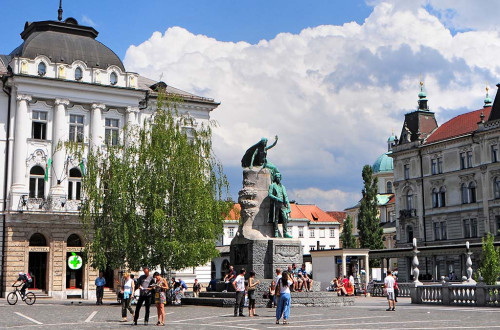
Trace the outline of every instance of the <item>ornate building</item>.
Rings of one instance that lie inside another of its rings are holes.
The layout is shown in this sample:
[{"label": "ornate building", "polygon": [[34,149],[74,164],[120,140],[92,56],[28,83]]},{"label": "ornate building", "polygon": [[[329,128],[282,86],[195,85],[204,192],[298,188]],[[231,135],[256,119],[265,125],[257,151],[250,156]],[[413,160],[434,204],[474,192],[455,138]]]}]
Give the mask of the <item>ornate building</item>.
[{"label": "ornate building", "polygon": [[[68,263],[69,259],[79,254],[85,244],[78,214],[80,201],[84,197],[81,187],[85,159],[73,159],[64,148],[63,141],[81,141],[87,146],[101,147],[106,143],[117,144],[126,143],[124,129],[144,122],[154,112],[157,93],[161,88],[184,99],[178,110],[181,116],[191,116],[194,127],[209,120],[210,112],[219,105],[213,100],[191,94],[127,71],[119,57],[110,49],[95,39],[98,33],[94,28],[80,25],[73,17],[62,21],[62,9],[57,20],[26,23],[21,34],[22,44],[7,55],[0,55],[0,152],[3,156],[0,166],[1,256],[0,292],[4,294],[17,277],[18,271],[29,272],[33,275],[35,288],[55,298],[77,297],[90,298],[95,295],[94,282],[97,272],[85,264],[73,270]],[[105,270],[109,283],[114,283],[115,270]]]}]

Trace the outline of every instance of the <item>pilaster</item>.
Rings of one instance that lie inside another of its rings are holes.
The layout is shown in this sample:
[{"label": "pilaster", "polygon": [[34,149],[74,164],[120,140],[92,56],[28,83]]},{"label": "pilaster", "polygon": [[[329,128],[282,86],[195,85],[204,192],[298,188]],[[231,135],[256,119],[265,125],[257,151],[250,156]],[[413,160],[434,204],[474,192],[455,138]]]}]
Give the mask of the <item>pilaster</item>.
[{"label": "pilaster", "polygon": [[[15,114],[14,137],[14,158],[12,188],[12,195],[18,195],[27,194],[28,190],[26,184],[26,172],[27,144],[27,140],[29,137],[30,128],[31,128],[28,110],[28,102],[32,100],[31,95],[21,94],[16,95],[17,105]],[[14,204],[14,199],[18,200],[18,198],[12,198],[11,202]]]},{"label": "pilaster", "polygon": [[104,111],[106,107],[104,104],[92,104],[91,124],[91,128],[90,145],[92,149],[99,148],[102,144],[103,133],[102,130],[103,126],[102,119],[102,111]]},{"label": "pilaster", "polygon": [[69,100],[65,99],[59,99],[55,99],[55,107],[53,119],[52,153],[52,167],[49,169],[52,176],[50,194],[52,196],[61,196],[65,195],[65,190],[61,180],[65,177],[65,168],[64,164],[66,156],[64,145],[67,135],[68,127],[66,119],[66,109],[69,104]]}]

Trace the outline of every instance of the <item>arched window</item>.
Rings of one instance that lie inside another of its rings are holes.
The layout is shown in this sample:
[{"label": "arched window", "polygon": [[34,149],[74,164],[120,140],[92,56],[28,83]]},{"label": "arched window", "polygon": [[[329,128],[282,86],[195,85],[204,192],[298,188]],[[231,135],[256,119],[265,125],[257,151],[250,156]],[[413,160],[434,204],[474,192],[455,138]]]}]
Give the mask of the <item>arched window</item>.
[{"label": "arched window", "polygon": [[495,177],[494,182],[494,198],[496,199],[500,199],[500,177]]},{"label": "arched window", "polygon": [[46,65],[42,60],[38,65],[38,75],[40,76],[44,76],[46,73]]},{"label": "arched window", "polygon": [[45,236],[39,233],[35,233],[30,237],[29,244],[31,246],[47,246],[47,242]]},{"label": "arched window", "polygon": [[83,78],[83,72],[81,68],[80,67],[76,67],[75,72],[75,80],[79,81],[80,80]]},{"label": "arched window", "polygon": [[410,188],[407,192],[406,197],[406,209],[409,210],[413,209],[413,193],[411,189]]},{"label": "arched window", "polygon": [[388,181],[386,185],[386,192],[389,194],[393,192],[392,187],[392,182],[390,181]]},{"label": "arched window", "polygon": [[439,193],[439,199],[438,203],[439,207],[443,207],[446,206],[446,201],[445,203],[446,195],[446,189],[445,187],[441,187]]},{"label": "arched window", "polygon": [[110,84],[112,85],[116,85],[118,81],[118,78],[116,73],[114,72],[113,71],[110,75]]},{"label": "arched window", "polygon": [[476,201],[476,186],[475,182],[471,181],[469,185],[469,202],[471,203],[475,203]]},{"label": "arched window", "polygon": [[408,225],[406,229],[407,242],[410,243],[412,242],[414,237],[413,228],[411,225]]},{"label": "arched window", "polygon": [[45,170],[40,166],[35,166],[30,169],[29,191],[29,197],[32,198],[44,198],[44,184]]},{"label": "arched window", "polygon": [[435,208],[439,207],[439,194],[437,188],[434,188],[432,191],[432,199],[433,207]]},{"label": "arched window", "polygon": [[466,204],[469,203],[469,194],[467,185],[464,182],[461,186],[462,202],[462,204]]},{"label": "arched window", "polygon": [[82,176],[81,171],[77,168],[73,168],[69,171],[68,190],[68,200],[80,200],[81,198],[81,180]]},{"label": "arched window", "polygon": [[72,234],[68,237],[67,242],[67,246],[70,247],[81,247],[83,246],[81,238],[76,234]]}]

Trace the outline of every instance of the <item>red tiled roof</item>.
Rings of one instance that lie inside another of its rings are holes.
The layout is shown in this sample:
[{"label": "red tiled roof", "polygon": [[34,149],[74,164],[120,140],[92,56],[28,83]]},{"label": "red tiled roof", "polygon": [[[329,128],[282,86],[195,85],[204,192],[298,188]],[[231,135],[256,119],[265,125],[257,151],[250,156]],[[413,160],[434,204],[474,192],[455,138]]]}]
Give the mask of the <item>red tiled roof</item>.
[{"label": "red tiled roof", "polygon": [[228,216],[225,217],[225,220],[240,220],[241,214],[241,207],[239,203],[234,203],[233,207],[230,211]]},{"label": "red tiled roof", "polygon": [[306,218],[312,222],[335,222],[336,220],[324,211],[319,208],[318,206],[314,205],[307,205],[291,203],[291,218]]},{"label": "red tiled roof", "polygon": [[342,225],[347,216],[347,212],[339,211],[327,211],[326,213],[332,217],[333,219],[337,221]]},{"label": "red tiled roof", "polygon": [[455,117],[443,124],[433,133],[428,137],[424,144],[428,144],[439,141],[444,140],[474,132],[478,127],[477,123],[480,121],[480,116],[483,111],[485,118],[488,118],[490,114],[492,107],[487,107],[485,108],[466,113]]},{"label": "red tiled roof", "polygon": [[387,204],[391,204],[395,203],[395,195],[393,195],[387,203]]}]

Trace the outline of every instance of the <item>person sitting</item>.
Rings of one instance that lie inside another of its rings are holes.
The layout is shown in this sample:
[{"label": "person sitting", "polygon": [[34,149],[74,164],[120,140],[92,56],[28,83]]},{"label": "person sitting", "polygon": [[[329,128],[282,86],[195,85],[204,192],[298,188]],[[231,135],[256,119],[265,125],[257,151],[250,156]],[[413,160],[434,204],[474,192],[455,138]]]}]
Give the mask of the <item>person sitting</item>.
[{"label": "person sitting", "polygon": [[207,286],[207,291],[213,291],[213,292],[217,291],[216,289],[216,285],[218,281],[216,278],[213,278],[209,283],[208,288]]},{"label": "person sitting", "polygon": [[340,276],[335,280],[336,282],[337,293],[339,296],[343,295],[347,295],[347,293],[343,283]]},{"label": "person sitting", "polygon": [[[297,285],[298,282],[296,277],[294,275],[293,270],[293,266],[289,265],[288,267],[288,271],[287,271],[291,278],[293,282],[293,284],[290,289],[291,289],[292,292],[294,292],[298,290]],[[293,265],[295,265],[294,263]]]},{"label": "person sitting", "polygon": [[302,284],[300,288],[301,290],[308,291],[312,291],[313,280],[312,279],[307,273],[305,265],[303,263],[301,269],[299,269],[298,273],[301,274],[300,279],[301,277]]},{"label": "person sitting", "polygon": [[275,296],[276,290],[276,282],[273,280],[270,285],[268,289],[269,298],[268,307],[270,308],[274,306],[275,308],[276,306],[276,294]]},{"label": "person sitting", "polygon": [[232,282],[236,279],[237,274],[232,265],[230,265],[229,269],[225,277],[224,278],[225,286],[225,290],[222,292],[228,292],[230,287],[232,286]]},{"label": "person sitting", "polygon": [[347,295],[350,296],[354,295],[354,286],[350,281],[347,281],[346,285],[345,283],[345,290]]}]

